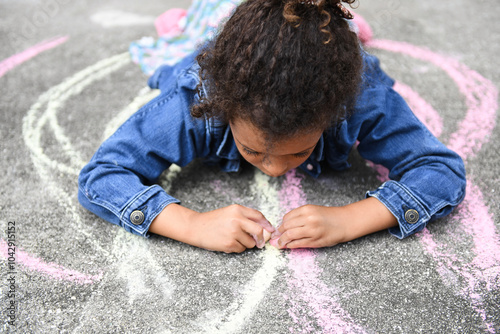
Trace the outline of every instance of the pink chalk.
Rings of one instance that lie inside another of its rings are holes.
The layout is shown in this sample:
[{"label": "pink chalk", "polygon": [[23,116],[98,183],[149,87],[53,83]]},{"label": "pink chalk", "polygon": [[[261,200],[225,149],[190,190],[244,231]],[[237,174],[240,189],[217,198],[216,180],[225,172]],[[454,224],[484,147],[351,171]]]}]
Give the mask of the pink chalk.
[{"label": "pink chalk", "polygon": [[[322,328],[321,333],[364,333],[364,330],[352,320],[349,314],[339,304],[334,301],[332,290],[322,282],[319,276],[321,272],[315,261],[316,255],[315,251],[306,249],[293,249],[288,255],[288,267],[293,275],[287,282],[289,287],[298,293],[289,299],[292,306],[288,309],[288,313],[295,323],[301,326],[300,333],[316,333],[316,331],[310,323],[310,318],[316,319],[317,323]],[[282,188],[279,193],[281,208],[286,212],[306,204],[307,199],[302,189],[301,183],[302,177],[297,175],[296,170],[292,170],[286,173]],[[302,306],[304,302],[309,306],[309,311],[305,314]],[[276,243],[278,239],[273,239],[270,244]],[[296,300],[297,296],[302,302]]]},{"label": "pink chalk", "polygon": [[55,38],[38,44],[20,53],[14,55],[0,62],[0,77],[1,77],[11,70],[42,52],[53,48],[67,41],[69,37],[65,37]]},{"label": "pink chalk", "polygon": [[[494,325],[488,321],[481,295],[477,292],[482,283],[486,283],[486,289],[490,290],[500,276],[500,239],[494,223],[493,218],[484,202],[481,190],[468,179],[467,186],[468,190],[464,201],[459,208],[460,216],[456,215],[453,221],[463,226],[464,232],[471,236],[474,244],[474,260],[470,263],[463,263],[454,255],[446,251],[445,245],[438,246],[427,228],[419,234],[421,243],[436,262],[437,270],[446,282],[450,270],[460,275],[468,283],[461,290],[462,295],[471,298],[473,307],[482,318],[489,332],[495,333]],[[467,110],[465,118],[461,121],[456,132],[451,135],[449,146],[465,159],[473,157],[481,148],[483,144],[489,141],[489,137],[495,127],[498,95],[498,90],[491,82],[480,75],[454,59],[436,54],[426,49],[417,47],[406,43],[389,41],[370,41],[370,46],[404,54],[430,62],[444,70],[455,82],[466,100]],[[429,107],[420,102],[417,108],[420,112],[425,111],[424,117],[429,127],[439,134],[443,123]],[[400,86],[404,92],[406,88]],[[450,285],[456,285],[453,281]]]},{"label": "pink chalk", "polygon": [[[40,259],[30,255],[18,247],[15,248],[15,263],[20,265],[27,269],[39,272],[54,279],[69,281],[74,283],[83,284],[91,284],[102,279],[102,274],[94,275],[89,275],[81,273],[77,271],[65,268],[57,264],[51,263],[47,263]],[[8,257],[8,244],[2,239],[0,239],[0,255],[7,260]]]},{"label": "pink chalk", "polygon": [[493,215],[489,213],[488,208],[484,203],[483,195],[480,189],[469,180],[466,187],[468,191],[465,198],[464,203],[465,210],[460,211],[463,215],[462,219],[465,223],[465,231],[474,237],[474,251],[475,257],[472,263],[479,271],[484,281],[491,282],[496,278],[500,278],[500,237],[496,230]]},{"label": "pink chalk", "polygon": [[486,79],[476,72],[470,69],[453,58],[440,55],[433,52],[425,48],[415,46],[407,43],[387,40],[373,40],[366,44],[367,46],[403,54],[418,59],[429,62],[437,66],[447,73],[456,83],[460,92],[463,94],[466,99],[467,110],[466,117],[460,122],[458,131],[452,135],[448,146],[458,153],[465,159],[472,157],[480,150],[484,142],[488,141],[488,137],[492,132],[496,123],[496,119],[495,115],[498,108],[498,91],[491,81]]},{"label": "pink chalk", "polygon": [[170,35],[174,35],[178,34],[182,31],[183,27],[182,28],[181,20],[186,16],[187,12],[185,9],[174,8],[167,11],[158,17],[155,21],[155,25],[157,32],[158,36]]},{"label": "pink chalk", "polygon": [[299,207],[306,204],[306,197],[302,189],[301,183],[302,177],[296,175],[296,171],[294,168],[285,174],[285,179],[283,183],[282,188],[279,193],[281,208],[286,212]]}]

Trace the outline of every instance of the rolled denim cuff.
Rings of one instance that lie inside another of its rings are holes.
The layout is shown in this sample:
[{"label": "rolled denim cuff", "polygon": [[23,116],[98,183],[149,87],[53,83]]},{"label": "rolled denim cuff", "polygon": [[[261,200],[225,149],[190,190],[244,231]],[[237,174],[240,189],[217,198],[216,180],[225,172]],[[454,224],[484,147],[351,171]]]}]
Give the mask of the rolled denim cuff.
[{"label": "rolled denim cuff", "polygon": [[146,237],[150,237],[148,231],[152,222],[161,211],[168,205],[174,203],[180,203],[179,200],[169,195],[158,185],[153,185],[136,195],[125,207],[120,216],[120,221],[123,228],[128,232]]},{"label": "rolled denim cuff", "polygon": [[429,221],[431,217],[425,208],[412,192],[401,183],[392,180],[384,183],[376,191],[368,191],[365,197],[374,197],[381,201],[397,219],[399,226],[388,229],[390,233],[400,239],[402,239],[423,229]]}]

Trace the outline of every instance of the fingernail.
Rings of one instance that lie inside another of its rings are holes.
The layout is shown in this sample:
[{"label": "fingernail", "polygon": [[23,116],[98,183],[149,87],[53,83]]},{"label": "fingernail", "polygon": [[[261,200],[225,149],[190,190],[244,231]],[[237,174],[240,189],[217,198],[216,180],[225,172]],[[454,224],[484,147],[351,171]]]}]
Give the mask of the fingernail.
[{"label": "fingernail", "polygon": [[278,239],[271,239],[269,242],[271,246],[276,247],[274,248],[279,248],[278,243]]}]

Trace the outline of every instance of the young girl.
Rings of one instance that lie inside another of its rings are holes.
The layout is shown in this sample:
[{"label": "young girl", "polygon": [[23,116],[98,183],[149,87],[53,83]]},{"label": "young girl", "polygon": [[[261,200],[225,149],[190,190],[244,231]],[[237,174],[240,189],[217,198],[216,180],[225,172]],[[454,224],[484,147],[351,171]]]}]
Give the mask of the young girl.
[{"label": "young girl", "polygon": [[[337,0],[248,0],[239,6],[216,38],[197,53],[172,66],[163,66],[149,79],[149,86],[161,89],[161,94],[138,111],[105,142],[81,172],[79,180],[79,200],[83,206],[105,219],[133,233],[145,236],[154,233],[210,250],[229,252],[241,252],[248,248],[263,247],[267,234],[272,233],[278,248],[327,247],[385,229],[400,239],[423,229],[429,221],[447,215],[463,199],[465,192],[465,175],[463,163],[459,156],[445,147],[418,121],[402,98],[391,88],[394,82],[381,70],[377,59],[361,50],[356,34],[349,29],[350,12]],[[154,182],[172,163],[183,167],[196,158],[204,158],[207,163],[218,164],[226,172],[237,171],[243,158],[269,176],[278,177],[297,167],[316,178],[327,166],[339,171],[348,167],[347,156],[358,140],[357,150],[364,158],[389,168],[391,180],[368,192],[364,200],[341,207],[306,205],[286,213],[278,230],[274,229],[259,211],[239,205],[233,205],[208,212],[199,213],[183,206]]]}]

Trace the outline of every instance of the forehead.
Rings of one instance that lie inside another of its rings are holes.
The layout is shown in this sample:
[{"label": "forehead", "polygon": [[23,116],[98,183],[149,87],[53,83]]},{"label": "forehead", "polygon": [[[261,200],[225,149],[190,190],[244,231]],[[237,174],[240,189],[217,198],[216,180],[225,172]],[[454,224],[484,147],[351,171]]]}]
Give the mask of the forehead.
[{"label": "forehead", "polygon": [[236,143],[247,148],[257,152],[279,155],[293,154],[302,152],[314,146],[318,141],[322,134],[323,130],[317,130],[303,131],[292,136],[281,139],[268,140],[266,135],[250,122],[242,120],[231,121],[230,126]]}]

